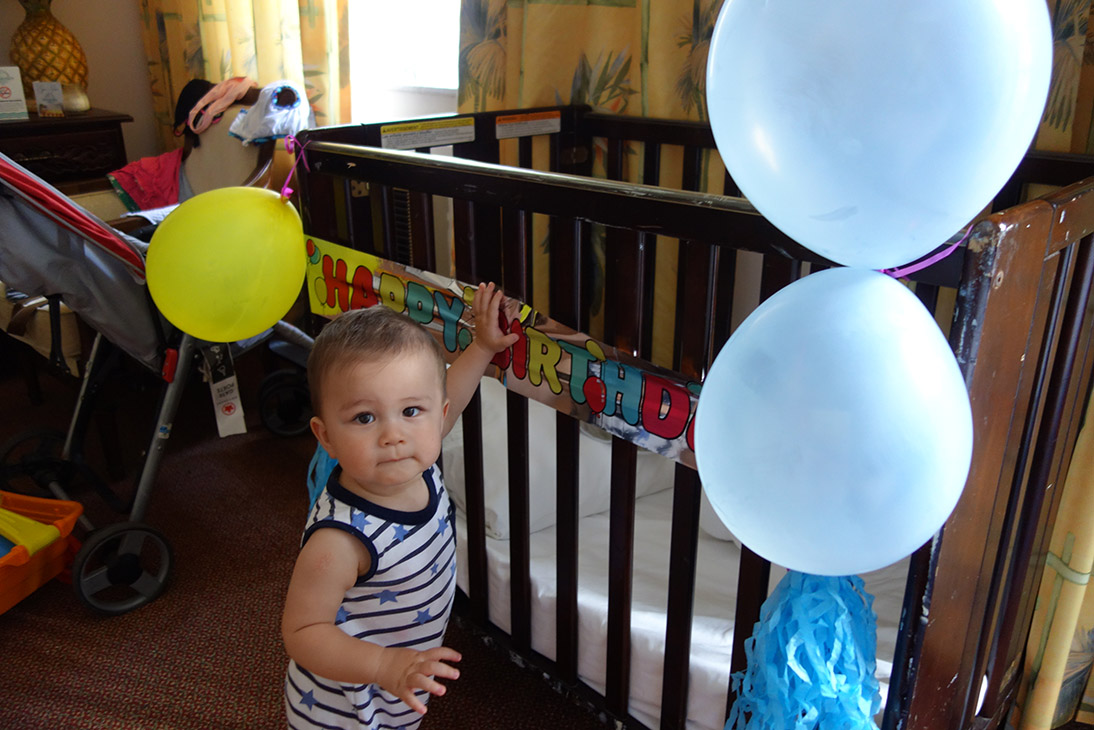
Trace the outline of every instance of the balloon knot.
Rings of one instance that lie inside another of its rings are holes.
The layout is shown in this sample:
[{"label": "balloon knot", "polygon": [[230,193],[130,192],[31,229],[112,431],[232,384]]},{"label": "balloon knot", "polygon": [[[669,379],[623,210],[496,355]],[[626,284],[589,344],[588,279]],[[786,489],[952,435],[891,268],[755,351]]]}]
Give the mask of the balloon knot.
[{"label": "balloon knot", "polygon": [[969,236],[973,228],[971,223],[963,236],[956,242],[936,253],[922,260],[903,267],[898,267],[880,270],[880,272],[896,279],[903,278],[922,270],[944,259],[953,253]]}]

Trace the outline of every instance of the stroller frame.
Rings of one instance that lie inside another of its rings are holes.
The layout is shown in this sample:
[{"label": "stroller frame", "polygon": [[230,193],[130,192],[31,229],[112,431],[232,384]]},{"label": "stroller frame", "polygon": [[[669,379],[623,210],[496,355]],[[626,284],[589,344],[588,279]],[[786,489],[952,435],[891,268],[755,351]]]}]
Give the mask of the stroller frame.
[{"label": "stroller frame", "polygon": [[[54,282],[48,261],[38,265],[19,255],[18,244],[0,235],[0,280],[25,294],[49,296],[51,313],[61,299],[96,331],[69,424],[63,439],[54,432],[35,432],[18,437],[0,450],[0,485],[16,477],[29,477],[39,489],[61,499],[70,500],[67,482],[79,472],[113,510],[127,514],[124,521],[97,529],[85,515],[79,524],[88,532],[72,566],[73,588],[80,601],[96,612],[112,616],[129,612],[157,598],[165,590],[175,560],[169,541],[160,531],[144,523],[150,496],[200,341],[182,331],[165,338],[159,315],[145,288],[143,270],[145,244],[110,227],[0,153],[0,216],[12,219],[13,239],[38,229],[50,231],[47,259],[55,254],[77,262],[75,278]],[[111,367],[115,348],[130,355],[159,374],[165,384],[155,416],[154,429],[132,495],[126,504],[84,462],[83,445],[94,400]],[[232,347],[241,352],[274,336],[309,350],[312,338],[293,326],[279,321],[273,329]],[[100,299],[115,286],[127,293],[130,303],[140,302],[150,317],[117,307],[104,306]],[[137,324],[125,317],[137,317]]]}]

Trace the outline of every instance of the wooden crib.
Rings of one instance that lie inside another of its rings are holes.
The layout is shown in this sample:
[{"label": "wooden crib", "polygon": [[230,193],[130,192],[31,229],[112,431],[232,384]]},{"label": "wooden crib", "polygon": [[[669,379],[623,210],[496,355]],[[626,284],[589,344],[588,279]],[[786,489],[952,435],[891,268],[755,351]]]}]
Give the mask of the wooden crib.
[{"label": "wooden crib", "polygon": [[[582,333],[595,325],[603,342],[648,361],[653,360],[655,290],[675,289],[670,368],[683,378],[698,381],[744,312],[734,295],[745,260],[756,261],[760,301],[808,272],[830,265],[774,228],[741,198],[728,175],[714,173],[720,195],[699,192],[714,142],[709,130],[701,124],[597,114],[579,106],[308,130],[301,136],[308,165],[298,178],[306,234],[433,272],[447,244],[436,239],[438,200],[451,199],[455,278],[463,282],[498,281],[513,298],[545,301],[548,316]],[[975,421],[975,454],[963,497],[944,529],[910,558],[882,728],[999,728],[1013,703],[1043,558],[1091,379],[1091,281],[1094,274],[1094,180],[1077,183],[1034,202],[1017,204],[1026,183],[1067,184],[1094,173],[1090,159],[1037,154],[1027,158],[959,252],[913,276],[915,293],[943,324],[967,380]],[[483,425],[477,398],[463,415],[469,589],[457,612],[579,701],[630,727],[644,727],[629,711],[632,567],[634,557],[637,446],[612,438],[605,687],[602,694],[585,685],[578,676],[578,422],[559,412],[556,425],[557,521],[557,624],[553,660],[532,649],[529,550],[528,401],[511,392],[507,395],[510,535],[509,630],[503,637],[488,615],[482,481]],[[661,728],[685,728],[701,489],[696,471],[678,463],[671,494],[671,547],[659,723]],[[743,646],[768,591],[771,565],[744,547],[737,570],[731,670],[744,669]],[[547,220],[550,292],[534,292],[533,247],[539,246],[532,219]],[[593,239],[603,234],[605,264],[615,274],[603,282],[603,313],[594,318]],[[668,181],[661,161],[673,155],[682,160],[680,178]],[[662,246],[676,251],[675,272],[656,263]],[[590,177],[595,161],[602,163],[608,181]],[[632,166],[638,180],[658,187],[621,181]],[[453,155],[423,154],[450,143]],[[533,160],[552,172],[530,170]],[[417,153],[383,148],[411,146]],[[504,155],[518,164],[498,165]]]}]

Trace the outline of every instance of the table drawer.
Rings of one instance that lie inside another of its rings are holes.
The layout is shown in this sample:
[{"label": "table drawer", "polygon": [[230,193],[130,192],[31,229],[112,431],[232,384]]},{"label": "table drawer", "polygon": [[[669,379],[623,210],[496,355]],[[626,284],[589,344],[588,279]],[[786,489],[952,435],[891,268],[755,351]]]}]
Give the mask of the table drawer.
[{"label": "table drawer", "polygon": [[0,150],[27,169],[54,184],[102,176],[125,165],[126,157],[120,129],[100,129],[96,130],[75,130],[45,135],[35,134],[7,138],[0,141]]}]

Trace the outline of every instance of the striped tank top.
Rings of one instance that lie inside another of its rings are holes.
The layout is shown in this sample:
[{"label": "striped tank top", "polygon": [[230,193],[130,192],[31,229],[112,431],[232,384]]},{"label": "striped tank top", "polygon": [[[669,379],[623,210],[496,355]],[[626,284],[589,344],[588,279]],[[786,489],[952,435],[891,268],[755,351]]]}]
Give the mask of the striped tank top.
[{"label": "striped tank top", "polygon": [[[429,490],[429,504],[418,512],[404,512],[381,507],[352,493],[337,483],[342,470],[336,467],[310,513],[301,545],[318,529],[343,529],[359,539],[371,555],[371,569],[346,593],[334,621],[341,630],[360,639],[388,647],[398,646],[425,650],[442,645],[455,591],[456,554],[453,510],[436,464],[422,475]],[[289,727],[298,730],[321,728],[352,728],[356,730],[379,730],[387,728],[417,728],[421,717],[403,702],[375,685],[349,685],[331,681],[313,674],[290,660],[285,687],[285,704]],[[416,691],[421,702],[428,703],[429,693]]]}]

